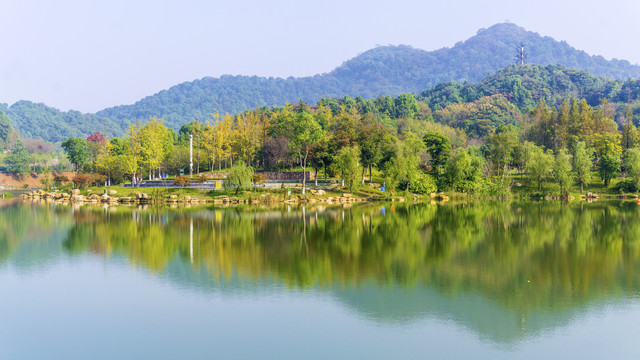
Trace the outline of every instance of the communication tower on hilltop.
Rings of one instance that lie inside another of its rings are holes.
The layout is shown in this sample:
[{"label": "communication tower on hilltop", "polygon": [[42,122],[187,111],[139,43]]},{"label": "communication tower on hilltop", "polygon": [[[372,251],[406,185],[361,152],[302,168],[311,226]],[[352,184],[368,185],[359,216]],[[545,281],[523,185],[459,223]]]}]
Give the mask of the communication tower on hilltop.
[{"label": "communication tower on hilltop", "polygon": [[525,46],[523,42],[522,42],[518,45],[517,49],[516,64],[519,65],[523,65],[526,63],[527,55],[525,51]]}]

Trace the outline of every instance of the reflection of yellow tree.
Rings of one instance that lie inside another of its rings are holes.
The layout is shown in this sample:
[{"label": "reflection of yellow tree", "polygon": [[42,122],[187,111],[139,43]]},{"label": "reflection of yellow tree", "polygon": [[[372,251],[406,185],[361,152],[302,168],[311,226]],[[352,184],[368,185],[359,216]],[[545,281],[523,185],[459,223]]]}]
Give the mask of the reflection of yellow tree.
[{"label": "reflection of yellow tree", "polygon": [[64,228],[70,225],[70,220],[66,214],[60,218],[59,213],[69,211],[60,208],[54,209],[52,204],[43,203],[42,207],[24,206],[18,203],[21,199],[12,199],[14,200],[0,202],[0,240],[0,265],[26,241],[31,241],[35,242],[47,238],[53,233],[56,228]]},{"label": "reflection of yellow tree", "polygon": [[[344,209],[338,208],[321,211],[316,208],[301,210],[217,210],[206,216],[173,213],[161,210],[139,211],[120,208],[106,220],[102,212],[83,209],[75,213],[77,226],[70,234],[65,245],[72,251],[118,252],[126,254],[133,264],[142,264],[153,271],[164,271],[169,263],[177,258],[192,262],[196,270],[204,266],[216,279],[227,280],[235,274],[252,279],[276,277],[292,287],[327,286],[331,285],[354,286],[373,279],[381,284],[399,284],[407,286],[423,283],[454,293],[471,290],[482,292],[488,297],[523,312],[532,307],[561,307],[604,296],[618,296],[622,292],[640,289],[638,270],[640,263],[640,216],[636,208],[624,205],[546,203],[505,204],[501,203],[446,206],[397,205],[381,214],[379,204]],[[190,225],[195,230],[190,238]]]}]

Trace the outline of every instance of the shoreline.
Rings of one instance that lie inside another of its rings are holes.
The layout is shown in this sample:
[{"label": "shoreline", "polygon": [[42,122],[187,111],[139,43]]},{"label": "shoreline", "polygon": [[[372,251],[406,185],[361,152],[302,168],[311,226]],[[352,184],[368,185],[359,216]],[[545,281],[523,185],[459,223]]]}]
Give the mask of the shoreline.
[{"label": "shoreline", "polygon": [[36,200],[53,201],[60,203],[104,205],[206,205],[227,206],[250,205],[268,205],[347,204],[373,202],[423,203],[440,204],[474,201],[533,201],[592,202],[600,200],[636,200],[640,205],[640,200],[638,194],[607,194],[601,195],[591,192],[575,196],[544,196],[517,194],[520,196],[472,196],[461,193],[434,193],[427,195],[408,194],[404,196],[398,196],[386,197],[375,194],[351,193],[336,191],[315,190],[311,189],[305,195],[282,191],[262,192],[251,192],[247,191],[236,194],[225,194],[215,195],[210,192],[190,191],[184,194],[180,190],[171,192],[161,188],[146,188],[142,191],[127,191],[120,193],[116,189],[105,190],[99,195],[100,188],[96,189],[89,188],[84,190],[74,189],[70,192],[57,190],[50,192],[39,190],[28,191],[16,196],[26,200]]}]

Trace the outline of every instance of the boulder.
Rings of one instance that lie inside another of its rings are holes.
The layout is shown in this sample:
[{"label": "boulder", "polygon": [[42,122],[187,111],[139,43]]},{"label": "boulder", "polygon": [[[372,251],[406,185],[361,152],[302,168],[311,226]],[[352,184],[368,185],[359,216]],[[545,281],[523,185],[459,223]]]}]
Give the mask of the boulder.
[{"label": "boulder", "polygon": [[326,195],[326,192],[324,190],[320,189],[321,190],[318,190],[316,194],[320,196],[322,196]]},{"label": "boulder", "polygon": [[78,189],[72,189],[71,191],[71,195],[78,195],[80,194],[80,190]]},{"label": "boulder", "polygon": [[117,194],[117,191],[115,190],[108,190],[108,195],[112,196]]}]

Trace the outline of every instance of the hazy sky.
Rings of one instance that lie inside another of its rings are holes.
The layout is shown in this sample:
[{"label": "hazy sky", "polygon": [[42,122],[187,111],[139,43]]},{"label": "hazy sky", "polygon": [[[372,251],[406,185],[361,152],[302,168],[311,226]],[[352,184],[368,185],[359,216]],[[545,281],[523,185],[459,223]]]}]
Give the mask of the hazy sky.
[{"label": "hazy sky", "polygon": [[235,0],[219,1],[189,0],[174,1],[152,0],[118,0],[96,1],[68,0],[0,0],[0,34],[2,54],[0,58],[0,102],[9,103],[22,99],[45,103],[63,110],[74,109],[90,113],[110,106],[132,103],[178,83],[204,77],[231,74],[271,76],[303,76],[329,72],[346,60],[377,45],[404,44],[427,50],[449,47],[475,34],[477,30],[507,20],[532,31],[566,41],[576,48],[608,58],[619,58],[640,64],[639,31],[636,22],[640,9],[640,2],[629,0],[592,1],[588,0],[486,1],[470,0],[408,1],[370,1],[327,0],[311,2],[280,0]]}]

